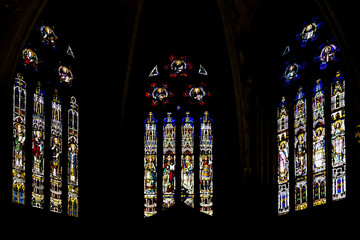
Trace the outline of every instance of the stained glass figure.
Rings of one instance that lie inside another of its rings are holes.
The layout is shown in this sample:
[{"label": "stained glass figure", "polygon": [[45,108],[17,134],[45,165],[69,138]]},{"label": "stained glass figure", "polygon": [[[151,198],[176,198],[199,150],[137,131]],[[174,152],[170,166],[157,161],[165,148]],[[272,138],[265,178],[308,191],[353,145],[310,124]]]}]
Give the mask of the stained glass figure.
[{"label": "stained glass figure", "polygon": [[313,109],[313,160],[312,164],[313,168],[313,206],[321,205],[326,203],[326,163],[325,132],[325,116],[324,112],[325,104],[325,99],[323,87],[321,80],[322,79],[318,79],[315,86],[313,90],[314,93],[312,111]]},{"label": "stained glass figure", "polygon": [[200,85],[197,86],[193,85],[188,85],[188,90],[183,94],[185,97],[189,97],[189,98],[188,102],[191,104],[199,103],[200,105],[204,105],[205,103],[206,98],[211,96],[211,93],[205,90],[206,86],[207,85],[203,82],[201,82]]},{"label": "stained glass figure", "polygon": [[152,98],[152,105],[154,106],[158,105],[159,102],[163,104],[164,105],[168,103],[170,103],[169,102],[168,98],[173,96],[173,93],[167,89],[169,85],[165,84],[160,85],[162,86],[157,86],[157,84],[156,83],[152,83],[151,86],[152,90],[151,91],[146,93],[146,97]]},{"label": "stained glass figure", "polygon": [[191,207],[194,207],[194,121],[189,112],[186,112],[186,116],[182,120],[182,125],[181,129],[182,135],[182,145],[181,166],[181,197],[185,204]]},{"label": "stained glass figure", "polygon": [[43,25],[43,26],[40,27],[41,38],[44,45],[48,45],[55,48],[56,46],[56,42],[58,39],[58,38],[55,33],[52,27]]},{"label": "stained glass figure", "polygon": [[61,167],[62,152],[62,102],[58,94],[58,91],[55,89],[54,95],[52,101],[52,115],[51,124],[50,147],[51,152],[50,169],[50,204],[50,211],[58,213],[62,213],[62,198],[61,200],[62,192],[62,165]]},{"label": "stained glass figure", "polygon": [[306,46],[308,42],[312,42],[316,40],[318,36],[318,29],[322,27],[322,22],[320,22],[315,18],[313,18],[311,23],[305,23],[303,27],[302,32],[300,33],[296,36],[299,41],[300,41],[301,45],[301,47],[305,47]]},{"label": "stained glass figure", "polygon": [[32,188],[32,206],[34,207],[44,209],[44,175],[45,153],[45,122],[44,99],[44,92],[42,88],[40,82],[38,82],[34,95],[33,100],[33,111],[32,134],[32,181],[33,179]]},{"label": "stained glass figure", "polygon": [[68,192],[68,215],[71,216],[78,217],[79,211],[79,195],[78,179],[79,175],[78,168],[78,154],[79,148],[78,144],[79,120],[79,109],[76,99],[73,95],[70,102],[70,107],[68,111],[68,157],[67,170],[68,176],[67,174]]},{"label": "stained glass figure", "polygon": [[295,188],[295,210],[302,210],[307,208],[307,133],[306,129],[307,125],[307,108],[306,99],[304,95],[303,88],[299,87],[295,100],[294,112],[295,124],[295,141],[294,145],[295,175],[296,179]]},{"label": "stained glass figure", "polygon": [[345,130],[345,81],[343,77],[338,70],[331,86],[331,138],[332,180],[332,200],[338,200],[346,198],[346,153]]},{"label": "stained glass figure", "polygon": [[282,77],[284,80],[284,85],[286,86],[290,84],[290,83],[299,79],[300,78],[299,71],[300,70],[304,68],[304,64],[292,63],[285,63],[286,67]]},{"label": "stained glass figure", "polygon": [[157,212],[157,151],[157,121],[154,117],[152,112],[150,112],[148,117],[145,120],[144,149],[144,217],[149,217],[155,215]]},{"label": "stained glass figure", "polygon": [[72,85],[73,75],[73,74],[69,67],[65,66],[60,66],[58,69],[58,73],[60,78],[60,82],[65,83],[69,85]]},{"label": "stained glass figure", "polygon": [[278,184],[278,215],[282,215],[288,213],[290,209],[289,198],[289,144],[288,115],[288,110],[286,104],[285,98],[283,95],[282,101],[277,111],[277,134],[278,156],[277,172]]},{"label": "stained glass figure", "polygon": [[38,67],[39,61],[37,54],[31,49],[27,48],[25,48],[22,52],[23,63],[26,68],[30,68],[36,71]]},{"label": "stained glass figure", "polygon": [[15,203],[25,205],[25,173],[26,151],[24,147],[26,139],[26,83],[23,79],[22,75],[19,73],[15,79],[13,90],[13,143],[12,166],[12,202]]},{"label": "stained glass figure", "polygon": [[172,112],[167,112],[167,116],[164,120],[163,131],[163,180],[162,184],[163,184],[162,188],[163,196],[163,209],[167,209],[175,204],[175,198],[174,198],[176,186],[175,174],[176,158],[176,131],[175,120],[172,116]]},{"label": "stained glass figure", "polygon": [[333,44],[327,44],[325,45],[321,45],[321,50],[319,58],[320,62],[320,69],[322,70],[326,68],[328,63],[332,61],[336,61],[336,52],[340,50]]},{"label": "stained glass figure", "polygon": [[199,164],[200,172],[199,170],[200,178],[200,211],[204,213],[212,216],[213,214],[213,153],[213,136],[212,127],[213,119],[210,117],[208,112],[206,111],[203,116],[200,120],[200,149]]},{"label": "stained glass figure", "polygon": [[174,77],[181,76],[186,77],[188,76],[188,72],[187,71],[193,68],[193,67],[192,63],[189,63],[187,57],[188,56],[180,57],[179,58],[173,55],[171,55],[169,61],[170,59],[170,63],[164,66],[165,69],[170,71],[170,77]]}]

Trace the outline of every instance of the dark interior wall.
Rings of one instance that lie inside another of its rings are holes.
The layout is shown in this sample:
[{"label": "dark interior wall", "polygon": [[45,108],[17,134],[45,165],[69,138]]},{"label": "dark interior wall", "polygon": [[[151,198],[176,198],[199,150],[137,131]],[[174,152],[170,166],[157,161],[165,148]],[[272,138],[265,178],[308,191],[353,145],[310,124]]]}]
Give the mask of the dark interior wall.
[{"label": "dark interior wall", "polygon": [[[37,224],[60,224],[64,229],[68,226],[77,226],[82,230],[95,226],[107,229],[109,233],[116,232],[121,221],[126,221],[125,226],[137,225],[141,217],[142,193],[142,172],[135,169],[141,169],[143,154],[143,126],[144,112],[153,109],[144,103],[144,87],[149,83],[147,77],[153,66],[165,64],[170,55],[188,55],[193,62],[205,66],[214,92],[208,108],[214,115],[216,123],[215,216],[208,218],[180,208],[160,216],[144,221],[145,227],[166,226],[188,222],[201,225],[222,223],[238,225],[245,218],[275,216],[274,175],[275,171],[274,160],[274,108],[279,94],[277,78],[280,71],[281,54],[288,41],[288,35],[296,34],[296,29],[306,18],[321,15],[330,23],[338,23],[333,30],[343,48],[342,52],[348,60],[347,67],[354,83],[359,82],[358,68],[360,60],[355,57],[360,50],[357,46],[357,35],[352,27],[359,22],[355,9],[335,1],[311,1],[307,4],[296,2],[270,1],[187,1],[180,3],[169,1],[124,1],[108,1],[104,4],[92,3],[50,3],[42,10],[36,6],[29,7],[18,0],[18,11],[2,16],[0,42],[1,46],[11,46],[15,40],[16,46],[1,48],[0,57],[4,63],[0,71],[2,107],[9,116],[1,119],[1,139],[7,143],[0,148],[7,158],[1,164],[1,187],[10,196],[10,174],[11,142],[8,142],[11,125],[11,83],[15,74],[14,66],[31,31],[24,26],[34,26],[37,19],[53,19],[63,34],[71,43],[78,62],[78,92],[80,108],[80,149],[80,192],[80,219],[76,220],[27,207],[23,208],[11,204],[9,199],[1,198],[1,204],[11,225],[20,219],[30,226]],[[350,211],[355,205],[355,197],[345,205],[328,207],[307,214],[331,216],[335,212]],[[357,96],[359,87],[353,84],[349,95]],[[354,101],[354,117],[359,114],[358,97]],[[354,119],[350,128],[354,129],[357,123]],[[14,29],[23,29],[20,36]],[[23,14],[27,8],[31,13]],[[257,224],[267,224],[264,220]],[[163,113],[170,109],[162,108]]]}]

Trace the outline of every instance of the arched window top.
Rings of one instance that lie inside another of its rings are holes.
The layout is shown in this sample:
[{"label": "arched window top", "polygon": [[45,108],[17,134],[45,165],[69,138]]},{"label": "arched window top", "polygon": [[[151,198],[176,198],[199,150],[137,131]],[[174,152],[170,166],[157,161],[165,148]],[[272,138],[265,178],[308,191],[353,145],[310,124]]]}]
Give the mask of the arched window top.
[{"label": "arched window top", "polygon": [[186,118],[185,116],[182,120],[183,123],[194,123],[194,119],[191,117],[190,116],[190,112],[186,112],[185,115],[186,113]]},{"label": "arched window top", "polygon": [[206,111],[205,110],[204,115],[200,120],[201,123],[212,123],[213,121],[213,120],[209,115],[209,113],[210,112]]},{"label": "arched window top", "polygon": [[146,118],[144,123],[147,124],[153,124],[157,123],[157,121],[154,117],[152,112],[149,112],[149,114],[147,118]]}]

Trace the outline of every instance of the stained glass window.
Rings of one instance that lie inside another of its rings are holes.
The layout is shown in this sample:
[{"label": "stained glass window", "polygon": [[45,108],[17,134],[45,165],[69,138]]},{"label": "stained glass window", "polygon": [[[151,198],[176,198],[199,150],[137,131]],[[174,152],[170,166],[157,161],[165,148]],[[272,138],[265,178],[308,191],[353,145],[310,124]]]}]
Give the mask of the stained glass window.
[{"label": "stained glass window", "polygon": [[312,108],[313,112],[313,155],[312,159],[313,173],[313,206],[321,205],[326,203],[326,147],[325,136],[326,132],[325,125],[325,97],[322,83],[320,78],[318,79],[315,86],[313,90],[314,94],[313,99],[313,104]]},{"label": "stained glass window", "polygon": [[61,163],[62,155],[62,124],[63,126],[62,117],[62,102],[58,94],[58,92],[55,88],[55,92],[53,96],[52,105],[51,133],[50,138],[51,159],[50,160],[50,210],[53,212],[62,213],[62,167]]},{"label": "stained glass window", "polygon": [[301,210],[307,208],[307,133],[306,129],[307,125],[307,110],[306,99],[302,87],[300,87],[296,96],[295,101],[294,114],[295,124],[294,128],[295,128],[294,152],[295,151],[294,155],[295,163],[294,161],[296,181],[295,186],[295,210]]},{"label": "stained glass window", "polygon": [[39,81],[34,94],[33,101],[33,106],[32,139],[32,188],[33,186],[32,195],[32,206],[43,209],[44,207],[44,175],[45,153],[45,122],[44,99],[44,92]]},{"label": "stained glass window", "polygon": [[146,118],[145,123],[144,148],[144,217],[149,217],[155,215],[157,212],[157,151],[157,121],[154,117],[152,112],[150,112],[148,117]]},{"label": "stained glass window", "polygon": [[278,214],[280,215],[288,213],[290,209],[289,200],[289,141],[288,118],[288,111],[284,95],[282,98],[282,102],[277,110],[277,137],[278,159],[277,168],[278,190]]},{"label": "stained glass window", "polygon": [[[212,127],[213,121],[206,110],[203,117],[195,119],[192,115],[199,116],[195,109],[201,109],[201,115],[206,108],[211,92],[209,91],[207,79],[208,73],[204,66],[199,64],[199,68],[193,71],[193,66],[188,57],[184,56],[179,57],[172,55],[168,64],[161,68],[157,65],[149,69],[148,79],[151,83],[144,83],[145,91],[146,106],[150,113],[145,122],[145,138],[144,145],[145,149],[144,164],[144,212],[145,218],[164,212],[176,204],[187,206],[193,209],[200,206],[200,212],[213,216],[213,134]],[[159,132],[161,142],[162,162],[157,162],[157,123],[154,117],[155,113],[162,120]],[[200,142],[196,141],[196,129],[200,129],[199,133]],[[149,150],[152,145],[155,151],[150,154]],[[180,133],[176,134],[176,127],[180,127]],[[189,109],[194,112],[190,115]],[[195,79],[188,76],[196,76]],[[150,90],[146,86],[150,84]]]},{"label": "stained glass window", "polygon": [[[300,210],[327,204],[330,200],[337,201],[346,198],[346,152],[345,129],[345,81],[341,71],[340,50],[330,32],[318,18],[314,18],[309,22],[304,23],[302,30],[297,36],[297,44],[293,46],[288,45],[283,53],[285,70],[280,77],[281,81],[282,94],[293,94],[294,89],[298,89],[296,96],[290,103],[294,108],[294,114],[288,116],[284,99],[278,110],[277,120],[278,124],[277,137],[278,159],[277,169],[278,185],[278,215],[290,213],[290,208],[300,214]],[[294,193],[294,201],[289,201],[289,187]],[[289,165],[289,149],[294,149],[294,155],[290,157]],[[288,137],[289,128],[293,134],[293,138]],[[311,100],[311,108],[306,103]]]},{"label": "stained glass window", "polygon": [[345,130],[345,81],[339,70],[338,70],[331,86],[331,151],[332,173],[332,200],[338,200],[342,199],[346,197],[346,153]]},{"label": "stained glass window", "polygon": [[167,116],[164,120],[163,131],[163,183],[162,181],[163,187],[163,209],[167,209],[175,204],[175,198],[174,198],[176,186],[175,176],[176,156],[176,129],[175,120],[172,116],[172,112],[167,112]]},{"label": "stained glass window", "polygon": [[200,172],[200,211],[204,213],[209,215],[213,215],[213,154],[213,138],[212,125],[213,121],[210,117],[208,112],[206,111],[203,116],[200,120],[200,154],[199,158]]},{"label": "stained glass window", "polygon": [[182,201],[184,201],[186,205],[194,207],[194,119],[191,117],[189,112],[186,112],[186,117],[183,118],[182,123],[183,123],[181,128],[182,136],[182,145],[181,168],[181,179],[182,187],[181,193]]},{"label": "stained glass window", "polygon": [[25,147],[26,135],[26,98],[27,94],[26,89],[26,83],[23,79],[22,75],[19,73],[15,79],[15,81],[13,88],[13,143],[12,166],[12,202],[25,205],[25,175],[26,151]]},{"label": "stained glass window", "polygon": [[79,192],[78,183],[78,151],[79,145],[78,147],[79,117],[79,108],[75,97],[71,97],[70,106],[68,113],[68,160],[67,169],[68,173],[67,177],[68,187],[68,215],[78,217],[79,211],[79,201],[78,190]]},{"label": "stained glass window", "polygon": [[[11,157],[11,171],[12,175],[11,188],[11,197],[13,203],[40,209],[46,208],[48,212],[60,213],[65,212],[70,216],[78,217],[79,211],[79,140],[78,136],[79,126],[79,109],[76,96],[78,92],[78,86],[74,80],[76,75],[76,68],[74,51],[67,42],[63,34],[59,32],[60,42],[54,25],[47,23],[49,15],[46,14],[45,18],[41,17],[29,35],[20,54],[17,64],[14,68],[18,73],[13,84],[12,92],[13,96],[12,109],[13,109],[11,138],[12,142]],[[63,179],[63,167],[65,171],[66,179]]]}]

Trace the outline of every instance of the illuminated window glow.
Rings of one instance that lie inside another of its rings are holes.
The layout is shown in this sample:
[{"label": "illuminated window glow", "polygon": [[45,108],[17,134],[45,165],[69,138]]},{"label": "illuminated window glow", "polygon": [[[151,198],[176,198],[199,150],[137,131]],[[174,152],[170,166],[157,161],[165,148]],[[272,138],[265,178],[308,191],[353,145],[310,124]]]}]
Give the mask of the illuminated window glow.
[{"label": "illuminated window glow", "polygon": [[154,117],[151,111],[145,121],[144,150],[144,217],[149,217],[155,215],[157,212],[157,160],[157,121]]},{"label": "illuminated window glow", "polygon": [[12,202],[20,204],[25,205],[25,175],[26,152],[24,147],[26,139],[26,95],[27,97],[26,88],[26,83],[21,75],[22,74],[18,74],[15,80],[13,88],[13,145],[12,168]]},{"label": "illuminated window glow", "polygon": [[33,187],[32,194],[32,206],[34,207],[44,209],[44,175],[45,153],[45,122],[44,99],[44,91],[42,90],[40,81],[37,86],[34,94],[33,103],[33,111],[32,134],[32,159],[33,157],[32,166],[32,178],[33,182],[32,187]]},{"label": "illuminated window glow", "polygon": [[282,97],[282,102],[277,110],[277,137],[278,159],[277,169],[278,189],[278,214],[281,215],[286,214],[290,211],[289,198],[289,142],[288,119],[288,110],[286,104],[285,97]]},{"label": "illuminated window glow", "polygon": [[79,108],[75,97],[71,97],[70,106],[68,113],[68,165],[67,163],[68,169],[68,174],[67,178],[68,186],[68,215],[71,216],[78,217],[79,207],[79,199],[78,190],[79,192],[78,183],[78,151],[79,145],[78,147],[79,117]]},{"label": "illuminated window glow", "polygon": [[50,161],[50,211],[58,213],[62,213],[62,168],[61,164],[62,154],[62,102],[56,89],[52,101],[52,109],[51,130],[50,143],[51,155],[52,157]]}]

